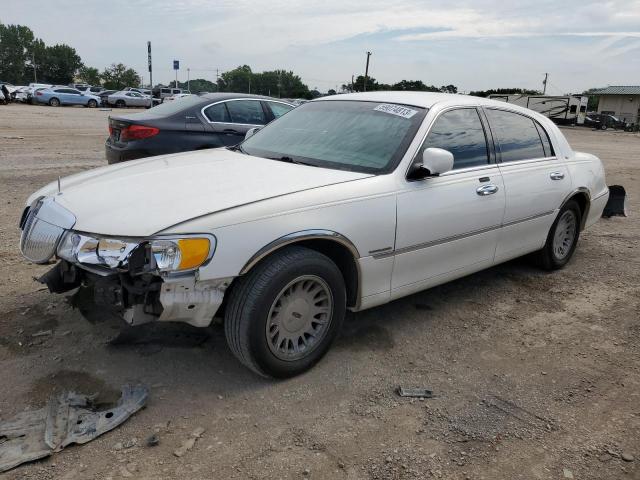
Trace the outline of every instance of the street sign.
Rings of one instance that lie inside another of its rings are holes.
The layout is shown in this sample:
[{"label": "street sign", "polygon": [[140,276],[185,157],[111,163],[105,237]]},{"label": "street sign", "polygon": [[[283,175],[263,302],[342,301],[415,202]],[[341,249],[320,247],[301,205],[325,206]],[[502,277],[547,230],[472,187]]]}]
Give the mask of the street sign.
[{"label": "street sign", "polygon": [[175,70],[179,70],[179,60],[174,60],[173,63],[173,69]]},{"label": "street sign", "polygon": [[151,72],[152,72],[152,64],[151,47],[151,43],[152,42],[148,41],[148,71]]}]

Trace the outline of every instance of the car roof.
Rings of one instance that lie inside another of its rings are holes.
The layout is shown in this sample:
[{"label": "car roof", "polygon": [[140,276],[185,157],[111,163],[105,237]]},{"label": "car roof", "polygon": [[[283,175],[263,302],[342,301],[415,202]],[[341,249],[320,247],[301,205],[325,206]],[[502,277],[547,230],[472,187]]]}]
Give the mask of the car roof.
[{"label": "car roof", "polygon": [[367,92],[347,94],[343,94],[321,97],[313,100],[314,102],[321,101],[351,100],[362,101],[369,101],[395,103],[409,105],[426,108],[430,108],[439,103],[449,103],[457,105],[481,105],[505,107],[505,105],[514,106],[514,105],[499,101],[486,98],[467,95],[432,92],[402,91],[375,91],[371,92]]},{"label": "car roof", "polygon": [[235,98],[241,98],[258,99],[274,101],[278,101],[290,104],[290,102],[284,99],[280,99],[272,97],[240,93],[210,93],[199,96],[201,98],[209,100],[220,101]]}]

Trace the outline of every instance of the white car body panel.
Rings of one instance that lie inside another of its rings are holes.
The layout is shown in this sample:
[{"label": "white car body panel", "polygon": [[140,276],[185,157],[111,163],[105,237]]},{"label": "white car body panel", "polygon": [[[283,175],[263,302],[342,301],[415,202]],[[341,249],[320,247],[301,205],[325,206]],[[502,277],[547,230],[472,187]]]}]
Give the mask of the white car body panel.
[{"label": "white car body panel", "polygon": [[[361,310],[462,276],[541,248],[562,204],[575,193],[584,193],[590,201],[585,227],[599,219],[608,196],[602,164],[594,155],[573,152],[562,133],[548,118],[517,106],[470,96],[406,92],[373,92],[365,94],[331,96],[319,101],[361,100],[414,105],[430,109],[397,168],[391,173],[378,176],[267,160],[221,149],[162,156],[114,165],[64,178],[61,182],[62,194],[58,195],[56,182],[31,195],[28,205],[40,196],[51,196],[78,218],[74,230],[112,236],[141,237],[157,234],[209,233],[218,240],[214,257],[197,271],[197,282],[210,282],[242,276],[262,250],[294,233],[333,232],[353,246],[359,271],[358,296],[352,309]],[[416,181],[406,180],[407,172],[433,122],[443,110],[455,107],[490,106],[524,114],[536,120],[548,131],[556,157],[474,167]],[[495,195],[479,196],[476,188],[489,183],[497,187]],[[550,173],[562,172],[562,180],[551,180]],[[182,312],[177,318],[189,322]],[[202,325],[202,317],[192,323]]]}]

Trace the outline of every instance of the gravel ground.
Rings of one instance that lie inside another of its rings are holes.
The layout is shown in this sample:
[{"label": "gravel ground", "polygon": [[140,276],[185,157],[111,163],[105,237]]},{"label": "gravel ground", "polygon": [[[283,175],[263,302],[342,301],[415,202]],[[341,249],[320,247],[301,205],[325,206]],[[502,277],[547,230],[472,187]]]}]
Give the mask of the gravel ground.
[{"label": "gravel ground", "polygon": [[[17,223],[26,197],[37,188],[61,175],[105,164],[103,148],[108,112],[78,108],[57,108],[14,105],[0,108],[0,360],[1,369],[0,418],[43,405],[50,394],[66,389],[99,394],[102,401],[114,400],[123,382],[143,382],[151,387],[149,405],[117,429],[85,445],[70,447],[46,460],[20,466],[0,479],[207,479],[214,478],[419,479],[640,479],[640,219],[640,135],[571,128],[563,129],[574,149],[598,154],[605,163],[609,184],[623,184],[628,190],[630,217],[603,220],[583,234],[575,257],[563,271],[545,274],[521,259],[350,317],[336,345],[318,366],[301,377],[277,382],[258,378],[239,365],[228,350],[220,326],[202,330],[166,325],[127,330],[118,343],[108,342],[123,326],[112,320],[91,325],[63,296],[50,295],[31,279],[49,268],[28,264],[19,255]],[[423,401],[400,398],[393,391],[399,385],[431,388],[437,396]],[[205,430],[192,449],[177,458],[173,453],[198,427]],[[157,432],[158,446],[146,446],[146,438]],[[50,335],[33,337],[33,333],[50,330]]]}]

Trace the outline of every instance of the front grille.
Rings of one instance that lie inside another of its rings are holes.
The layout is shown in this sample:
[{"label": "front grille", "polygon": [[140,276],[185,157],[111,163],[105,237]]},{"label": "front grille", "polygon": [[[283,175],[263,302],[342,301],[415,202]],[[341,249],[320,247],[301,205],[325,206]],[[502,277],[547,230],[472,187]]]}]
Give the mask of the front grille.
[{"label": "front grille", "polygon": [[59,240],[64,232],[63,228],[51,224],[39,219],[34,215],[30,215],[25,225],[21,238],[21,250],[23,255],[28,259],[35,263],[45,263],[54,255]]},{"label": "front grille", "polygon": [[[46,263],[49,259],[55,255],[57,246],[63,234],[67,228],[71,228],[75,223],[75,218],[72,214],[62,207],[49,200],[40,200],[29,212],[24,222],[20,243],[20,248],[24,257],[35,263]],[[53,221],[61,225],[57,225],[51,222]]]}]

